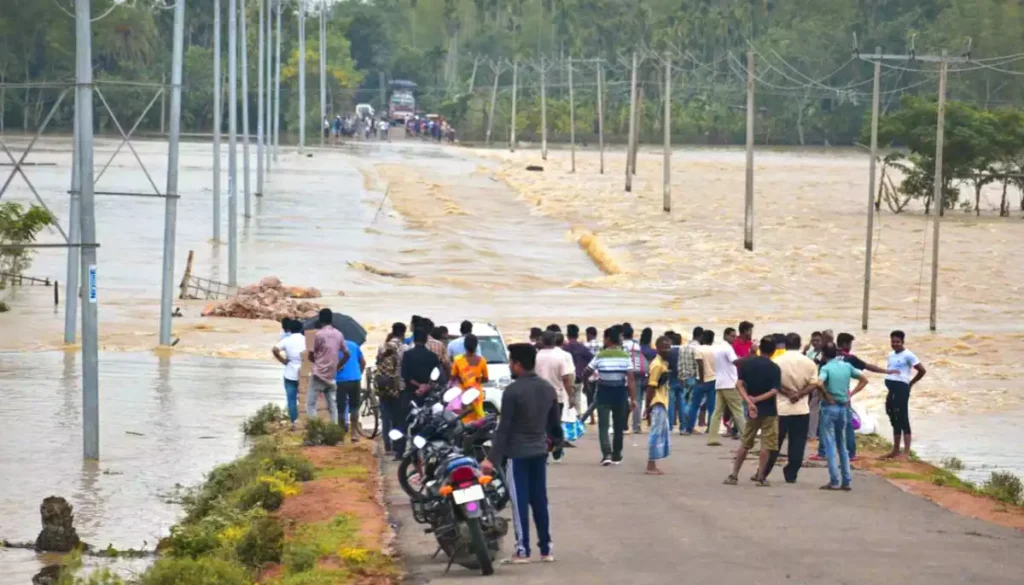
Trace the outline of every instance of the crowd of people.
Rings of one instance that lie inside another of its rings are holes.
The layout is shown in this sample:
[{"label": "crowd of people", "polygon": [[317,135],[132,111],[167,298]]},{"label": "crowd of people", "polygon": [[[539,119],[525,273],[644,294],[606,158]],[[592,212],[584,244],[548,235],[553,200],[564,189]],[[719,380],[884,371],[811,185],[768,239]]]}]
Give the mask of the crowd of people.
[{"label": "crowd of people", "polygon": [[406,121],[406,130],[408,136],[414,136],[439,142],[445,141],[454,144],[456,140],[456,133],[455,129],[445,118],[441,117],[435,118],[416,115]]},{"label": "crowd of people", "polygon": [[[780,456],[780,445],[787,444],[784,482],[795,483],[802,467],[808,439],[818,437],[818,452],[810,458],[826,460],[830,479],[821,490],[852,490],[850,463],[856,456],[852,400],[869,383],[863,372],[884,373],[887,392],[885,408],[893,429],[893,447],[887,458],[906,457],[910,452],[912,438],[908,407],[911,390],[926,374],[926,369],[906,345],[904,331],[891,331],[890,350],[885,368],[868,363],[853,354],[854,335],[827,330],[813,332],[807,344],[798,333],[776,333],[754,340],[754,324],[746,321],[725,329],[717,342],[714,330],[695,327],[688,342],[673,330],[656,337],[650,327],[637,334],[629,322],[607,327],[600,337],[595,326],[582,331],[576,324],[531,328],[529,343],[510,344],[507,351],[513,381],[503,390],[499,423],[488,459],[481,464],[486,473],[501,465],[511,486],[517,552],[509,562],[529,562],[530,551],[528,517],[532,508],[542,560],[553,561],[547,511],[546,465],[559,462],[574,445],[565,432],[566,416],[597,425],[601,466],[616,466],[622,463],[624,435],[648,429],[647,475],[663,475],[657,463],[671,455],[671,433],[692,437],[703,426],[708,447],[721,447],[723,435],[740,442],[725,484],[736,485],[747,456],[760,440],[756,470],[750,480],[764,487]],[[411,408],[436,384],[479,390],[477,398],[462,411],[467,422],[483,416],[484,385],[490,383],[487,360],[481,355],[471,321],[462,322],[457,336],[425,317],[413,316],[409,325],[396,321],[378,350],[373,382],[380,402],[385,450],[399,461],[405,450],[405,438],[392,442],[388,432],[405,420]],[[359,345],[345,339],[332,325],[332,313],[327,308],[320,312],[312,350],[307,353],[312,366],[306,416],[314,417],[317,398],[324,394],[333,422],[347,409],[346,423],[358,424],[360,381],[367,366]],[[289,416],[294,424],[298,414],[298,373],[306,347],[300,322],[285,319],[282,337],[272,353],[283,365]]]},{"label": "crowd of people", "polygon": [[389,140],[389,131],[391,124],[387,119],[370,116],[361,117],[354,114],[344,118],[337,114],[333,120],[324,117],[322,129],[325,138],[331,139],[333,144],[337,144],[341,138],[359,136],[366,140],[372,139]]}]

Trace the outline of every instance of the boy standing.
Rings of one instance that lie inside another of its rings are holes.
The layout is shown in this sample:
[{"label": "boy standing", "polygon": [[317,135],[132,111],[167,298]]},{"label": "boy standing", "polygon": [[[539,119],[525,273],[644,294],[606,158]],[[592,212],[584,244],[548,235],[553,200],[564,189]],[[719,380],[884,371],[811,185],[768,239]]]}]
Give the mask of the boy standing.
[{"label": "boy standing", "polygon": [[668,457],[670,450],[670,436],[669,415],[667,409],[669,401],[669,387],[671,375],[671,369],[669,363],[671,352],[671,342],[668,337],[662,336],[656,342],[657,357],[651,363],[649,373],[645,412],[647,421],[649,425],[649,453],[646,474],[651,475],[663,475],[662,471],[657,468],[656,460]]}]

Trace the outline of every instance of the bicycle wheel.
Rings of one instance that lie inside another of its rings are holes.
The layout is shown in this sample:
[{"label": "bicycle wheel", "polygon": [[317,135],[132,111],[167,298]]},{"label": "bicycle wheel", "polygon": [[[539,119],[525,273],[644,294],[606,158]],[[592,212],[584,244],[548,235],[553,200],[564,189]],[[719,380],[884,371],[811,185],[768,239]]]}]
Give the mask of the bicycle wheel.
[{"label": "bicycle wheel", "polygon": [[378,401],[376,395],[372,389],[363,393],[361,397],[360,412],[360,423],[358,426],[358,431],[361,436],[368,439],[375,439],[380,431],[380,410]]}]

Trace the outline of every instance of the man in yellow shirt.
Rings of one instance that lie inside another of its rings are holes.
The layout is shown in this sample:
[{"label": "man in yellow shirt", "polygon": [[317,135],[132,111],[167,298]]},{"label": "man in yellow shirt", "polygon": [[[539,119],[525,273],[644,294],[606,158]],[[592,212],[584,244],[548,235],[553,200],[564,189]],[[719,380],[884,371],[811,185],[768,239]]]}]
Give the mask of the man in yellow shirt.
[{"label": "man in yellow shirt", "polygon": [[656,348],[658,355],[650,365],[646,401],[645,417],[650,427],[649,434],[649,455],[646,473],[650,475],[663,475],[662,471],[657,468],[656,460],[668,457],[670,450],[670,434],[668,414],[669,390],[671,375],[671,369],[668,362],[671,351],[671,342],[667,336],[661,336],[656,343]]}]

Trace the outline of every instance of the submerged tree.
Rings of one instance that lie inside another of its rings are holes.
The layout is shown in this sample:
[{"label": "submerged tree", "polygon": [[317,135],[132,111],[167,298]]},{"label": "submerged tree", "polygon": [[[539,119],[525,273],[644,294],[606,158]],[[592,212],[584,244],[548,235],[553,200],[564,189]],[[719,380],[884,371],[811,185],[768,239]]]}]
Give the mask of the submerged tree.
[{"label": "submerged tree", "polygon": [[19,246],[33,243],[41,230],[54,223],[55,219],[46,209],[32,205],[26,211],[22,205],[12,202],[0,203],[0,292],[4,289],[30,266],[33,252],[30,248],[4,248],[8,245]]}]

